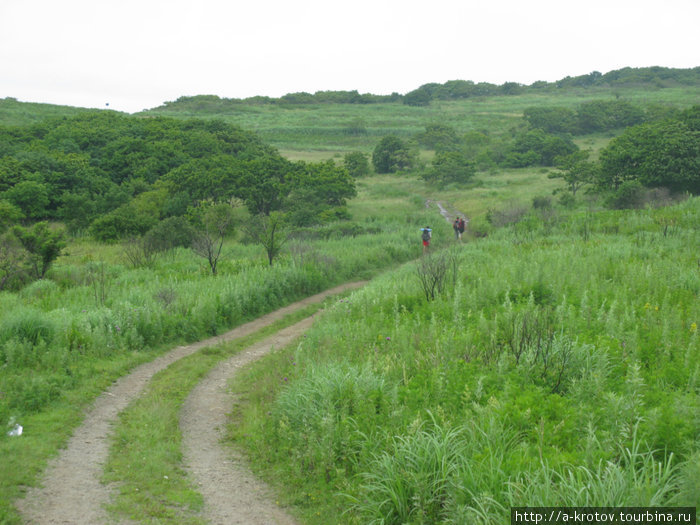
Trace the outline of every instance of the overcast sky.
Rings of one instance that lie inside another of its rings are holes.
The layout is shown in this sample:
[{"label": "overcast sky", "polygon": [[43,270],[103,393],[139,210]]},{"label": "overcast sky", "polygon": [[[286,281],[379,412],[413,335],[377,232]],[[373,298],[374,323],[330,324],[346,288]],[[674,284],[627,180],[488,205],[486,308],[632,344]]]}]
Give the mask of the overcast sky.
[{"label": "overcast sky", "polygon": [[685,68],[700,66],[700,0],[333,0],[0,0],[0,98],[13,97],[23,101],[108,108],[129,112],[155,107],[184,95],[213,94],[233,99],[261,95],[276,97],[297,91],[352,90],[373,94],[406,93],[426,83],[459,79],[500,84],[509,80],[523,84],[627,67],[659,66]]}]

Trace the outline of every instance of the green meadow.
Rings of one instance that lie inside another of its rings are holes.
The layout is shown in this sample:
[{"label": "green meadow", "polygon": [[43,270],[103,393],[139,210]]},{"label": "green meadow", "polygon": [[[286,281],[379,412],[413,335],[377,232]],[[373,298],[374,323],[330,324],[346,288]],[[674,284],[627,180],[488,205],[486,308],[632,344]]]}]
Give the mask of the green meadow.
[{"label": "green meadow", "polygon": [[417,107],[396,103],[358,104],[290,104],[285,106],[235,103],[222,103],[198,107],[185,104],[159,107],[140,114],[179,117],[218,118],[256,132],[266,141],[291,158],[306,160],[330,157],[352,151],[370,153],[381,137],[392,134],[404,138],[410,138],[423,130],[427,124],[440,123],[454,127],[461,134],[471,131],[481,131],[497,136],[508,134],[511,128],[521,126],[524,109],[534,106],[556,106],[574,108],[586,102],[621,98],[639,106],[663,106],[686,107],[696,102],[700,97],[698,86],[683,86],[660,89],[632,87],[554,90],[539,94],[530,94],[433,101],[429,106]]},{"label": "green meadow", "polygon": [[416,262],[379,277],[329,310],[299,344],[250,368],[245,382],[232,384],[250,403],[230,427],[231,440],[248,450],[260,474],[278,487],[309,523],[324,523],[327,515],[339,515],[338,523],[506,523],[512,506],[696,506],[700,500],[700,346],[698,330],[700,279],[696,249],[700,240],[700,201],[696,198],[666,209],[629,212],[578,212],[553,217],[532,211],[524,221],[478,240],[443,249],[429,257],[447,259],[449,269],[443,291],[428,302],[419,278],[423,262]]},{"label": "green meadow", "polygon": [[[339,167],[346,152],[371,153],[382,137],[396,134],[417,150],[418,165],[394,174],[370,174],[353,180],[357,195],[349,199],[336,220],[294,229],[272,266],[262,246],[243,241],[248,213],[238,201],[216,274],[189,247],[168,249],[143,266],[130,263],[126,242],[98,242],[85,230],[70,231],[62,252],[43,278],[0,295],[0,523],[22,523],[14,504],[28,486],[37,486],[47,463],[67,441],[89,404],[116,379],[177,345],[213,336],[302,298],[344,282],[369,278],[367,286],[336,300],[327,300],[307,336],[251,365],[229,386],[243,401],[232,413],[226,443],[245,451],[256,474],[265,479],[302,524],[503,524],[515,506],[700,506],[700,199],[685,193],[620,211],[607,208],[603,196],[583,190],[568,200],[556,166],[481,167],[467,182],[430,185],[422,177],[437,153],[416,139],[431,123],[447,124],[461,136],[474,131],[505,143],[525,128],[524,111],[533,106],[576,108],[587,101],[622,99],[643,108],[686,109],[700,101],[700,88],[691,85],[643,86],[549,89],[539,93],[434,101],[420,108],[399,103],[335,104],[172,103],[128,118],[218,119],[254,132],[290,161],[318,163],[332,158]],[[144,394],[119,417],[104,479],[121,487],[109,510],[112,518],[152,523],[202,523],[202,499],[182,468],[177,417],[183,401],[202,376],[224,358],[316,309],[310,308],[242,341],[198,352],[156,375]],[[82,109],[0,100],[0,124],[27,127],[42,120],[79,114]],[[596,159],[621,129],[573,136],[573,142]],[[470,219],[466,234],[459,243],[437,205]],[[128,186],[134,197],[158,194],[141,179]],[[429,253],[422,254],[420,227],[434,229]],[[8,434],[18,423],[24,428],[21,437]],[[163,474],[174,482],[164,487]]]}]

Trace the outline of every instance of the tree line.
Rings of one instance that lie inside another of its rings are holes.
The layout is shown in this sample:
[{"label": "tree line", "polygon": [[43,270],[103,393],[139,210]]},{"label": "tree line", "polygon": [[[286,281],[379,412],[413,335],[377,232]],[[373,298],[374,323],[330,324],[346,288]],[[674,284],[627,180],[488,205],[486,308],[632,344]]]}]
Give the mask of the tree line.
[{"label": "tree line", "polygon": [[[332,161],[313,163],[288,161],[256,135],[221,121],[126,116],[111,111],[84,113],[74,117],[52,118],[27,126],[0,126],[0,232],[3,252],[0,256],[1,287],[9,287],[30,277],[41,278],[64,244],[61,235],[49,223],[61,223],[71,232],[90,233],[96,240],[109,242],[139,237],[141,243],[132,254],[147,258],[146,252],[194,242],[193,231],[205,236],[223,225],[228,226],[231,204],[238,202],[245,206],[251,217],[250,232],[261,231],[256,225],[275,223],[283,212],[285,223],[304,226],[347,216],[344,206],[347,199],[355,195],[354,181],[346,169]],[[205,253],[215,274],[215,259]],[[209,235],[211,243],[220,242],[220,237]],[[210,249],[199,242],[200,253]]]},{"label": "tree line", "polygon": [[444,83],[427,83],[403,95],[396,92],[389,95],[361,94],[357,90],[339,91],[318,91],[314,93],[303,92],[289,93],[278,98],[262,96],[249,97],[244,99],[224,98],[214,95],[183,96],[174,101],[167,102],[153,110],[196,111],[225,111],[228,106],[249,105],[282,105],[403,103],[412,106],[425,106],[436,100],[457,100],[474,97],[497,96],[508,96],[553,91],[570,88],[594,88],[637,87],[647,86],[655,89],[680,85],[697,85],[700,81],[700,67],[689,69],[667,68],[655,66],[644,68],[624,68],[603,74],[597,71],[574,77],[568,76],[555,82],[537,81],[529,85],[513,82],[505,82],[501,85],[485,82],[475,82],[468,80],[451,80]]},{"label": "tree line", "polygon": [[[461,135],[451,126],[440,123],[430,124],[410,141],[392,135],[382,138],[373,151],[372,163],[377,173],[390,173],[419,169],[426,182],[441,186],[451,183],[467,183],[480,170],[539,166],[555,168],[551,176],[563,178],[571,197],[582,187],[607,194],[611,205],[621,207],[635,205],[645,188],[663,188],[673,193],[700,194],[700,105],[684,110],[673,108],[644,110],[623,100],[587,102],[576,109],[545,107],[535,107],[524,110],[524,124],[503,137],[494,137],[476,130]],[[590,160],[590,151],[582,151],[572,140],[572,130],[583,134],[582,128],[588,131],[616,131],[620,133],[600,152],[598,161]],[[417,151],[419,145],[436,151],[430,166],[420,166]]]},{"label": "tree line", "polygon": [[[244,202],[253,215],[284,209],[300,224],[314,222],[323,212],[332,216],[354,193],[354,182],[345,169],[328,162],[314,163],[290,162],[254,134],[220,121],[130,117],[111,112],[95,112],[84,116],[46,120],[30,126],[0,127],[0,199],[5,209],[4,218],[21,222],[48,220],[63,221],[72,231],[89,229],[103,240],[115,239],[129,234],[142,233],[160,219],[185,215],[187,208],[204,201],[224,201],[236,198]],[[108,215],[115,229],[113,233],[98,231]]]}]

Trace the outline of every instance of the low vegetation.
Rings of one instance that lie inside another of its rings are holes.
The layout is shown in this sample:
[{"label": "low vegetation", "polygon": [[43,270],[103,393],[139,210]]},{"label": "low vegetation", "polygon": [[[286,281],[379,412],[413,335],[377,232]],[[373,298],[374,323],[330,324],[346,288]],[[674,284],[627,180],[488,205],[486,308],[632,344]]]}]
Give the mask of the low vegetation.
[{"label": "low vegetation", "polygon": [[[232,429],[232,438],[252,455],[260,472],[273,482],[284,478],[291,502],[305,510],[308,523],[324,523],[320,516],[339,515],[342,523],[504,523],[512,506],[590,505],[595,506],[696,505],[700,499],[698,378],[700,374],[697,295],[700,290],[696,252],[700,203],[696,198],[669,208],[631,212],[558,212],[554,223],[532,208],[517,222],[494,232],[486,239],[460,246],[455,264],[442,269],[447,277],[426,296],[425,260],[384,276],[339,303],[316,324],[304,340],[281,357],[253,366],[240,390],[255,391],[248,410]],[[454,267],[458,276],[452,283],[448,269]]]},{"label": "low vegetation", "polygon": [[[425,85],[406,95],[375,96],[343,91],[288,95],[279,99],[226,100],[211,96],[187,97],[135,116],[0,100],[0,429],[0,522],[20,522],[12,503],[38,476],[78,423],[82,409],[116,378],[178,343],[207,337],[335,284],[388,270],[365,288],[332,306],[301,343],[252,367],[241,385],[249,402],[229,434],[232,441],[246,449],[259,473],[272,481],[284,479],[285,499],[311,523],[325,523],[329,514],[346,523],[503,523],[511,505],[697,505],[700,501],[698,275],[700,140],[697,70],[645,68],[567,78],[555,83],[487,85],[460,81]],[[173,523],[186,514],[194,523],[201,500],[180,472],[175,492],[161,491],[113,457],[109,478],[154,496],[136,501],[124,492],[113,512],[137,505],[140,515]],[[125,413],[118,432],[125,436],[157,410],[170,430],[184,393],[167,390],[168,380],[190,385],[223,355],[219,349],[195,356],[158,376],[144,401]],[[471,220],[461,244],[431,202]],[[176,434],[154,468],[178,473]],[[138,457],[147,445],[136,437],[114,456]],[[433,228],[431,251],[421,258],[420,227]],[[21,436],[7,434],[18,423],[26,430]]]}]

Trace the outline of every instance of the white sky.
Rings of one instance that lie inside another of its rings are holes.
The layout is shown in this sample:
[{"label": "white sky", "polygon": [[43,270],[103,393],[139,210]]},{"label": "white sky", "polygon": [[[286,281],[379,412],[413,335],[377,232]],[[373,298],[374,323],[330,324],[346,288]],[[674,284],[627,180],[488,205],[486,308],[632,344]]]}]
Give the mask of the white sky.
[{"label": "white sky", "polygon": [[700,66],[700,0],[345,0],[55,0],[0,0],[0,98],[11,97],[24,101],[104,108],[133,112],[155,107],[184,95],[213,94],[229,98],[244,98],[257,95],[278,96],[297,91],[352,90],[373,94],[406,93],[426,83],[458,79],[501,84],[507,80],[527,84],[625,67],[663,66],[685,68]]}]

